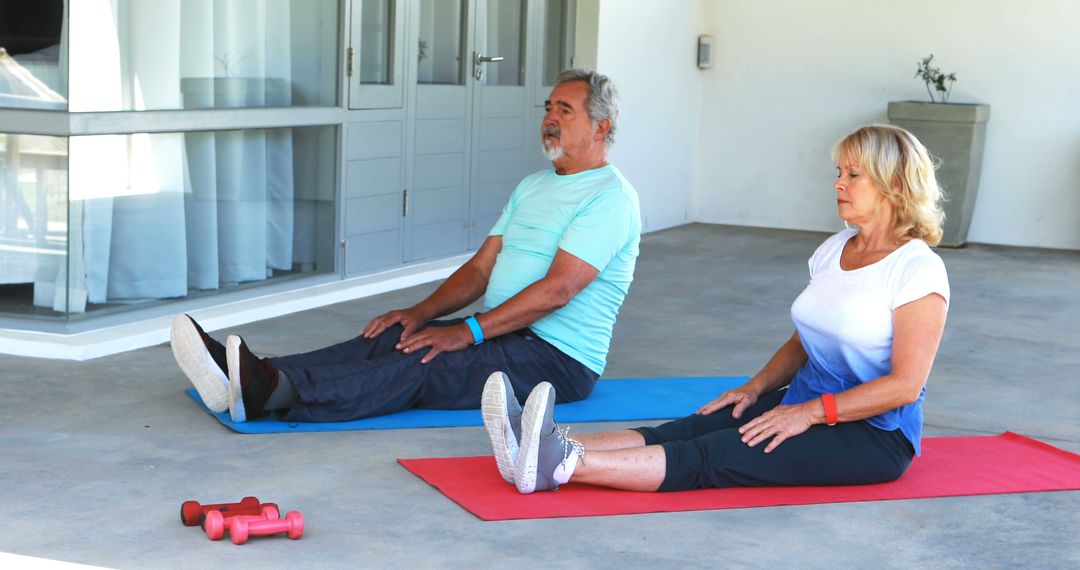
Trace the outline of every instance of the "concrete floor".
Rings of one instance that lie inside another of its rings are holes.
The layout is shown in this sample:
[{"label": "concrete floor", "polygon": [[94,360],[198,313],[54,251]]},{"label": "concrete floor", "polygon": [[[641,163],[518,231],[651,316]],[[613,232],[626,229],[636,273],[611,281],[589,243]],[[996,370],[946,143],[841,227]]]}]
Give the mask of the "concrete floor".
[{"label": "concrete floor", "polygon": [[[82,363],[0,356],[0,444],[4,453],[0,471],[0,552],[117,568],[294,567],[588,566],[593,567],[987,567],[1080,568],[1080,492],[1066,492],[493,523],[483,523],[395,464],[395,458],[486,454],[490,451],[482,428],[465,428],[244,436],[233,434],[197,408],[182,392],[188,386],[166,344]],[[942,346],[930,380],[926,405],[927,435],[996,434],[1008,429],[1080,453],[1080,253],[971,245],[965,249],[940,251],[950,271],[954,299]],[[606,377],[752,374],[791,332],[788,307],[807,280],[806,259],[826,235],[817,233],[692,225],[646,235],[635,283],[617,325]],[[261,354],[283,354],[319,347],[354,335],[375,313],[414,302],[435,286],[425,286],[260,322],[235,329]],[[208,541],[199,529],[180,526],[177,509],[183,499],[226,500],[251,494],[303,512],[308,526],[303,540],[261,539],[243,546]],[[574,431],[611,429],[625,424],[586,424]]]}]

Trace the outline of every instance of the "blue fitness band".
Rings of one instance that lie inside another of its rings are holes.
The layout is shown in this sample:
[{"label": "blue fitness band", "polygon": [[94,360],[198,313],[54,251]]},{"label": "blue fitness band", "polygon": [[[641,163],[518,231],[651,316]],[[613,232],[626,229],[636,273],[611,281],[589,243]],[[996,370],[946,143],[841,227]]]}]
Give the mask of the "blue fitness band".
[{"label": "blue fitness band", "polygon": [[465,317],[465,322],[471,330],[473,338],[474,345],[478,345],[484,342],[484,336],[482,328],[474,316]]}]

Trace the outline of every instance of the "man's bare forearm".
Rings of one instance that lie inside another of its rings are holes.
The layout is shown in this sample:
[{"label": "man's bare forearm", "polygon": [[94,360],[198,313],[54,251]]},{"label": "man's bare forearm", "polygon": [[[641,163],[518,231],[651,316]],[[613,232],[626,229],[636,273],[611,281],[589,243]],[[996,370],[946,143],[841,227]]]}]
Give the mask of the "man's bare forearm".
[{"label": "man's bare forearm", "polygon": [[599,272],[591,266],[563,250],[558,250],[546,276],[535,282],[498,306],[477,317],[486,338],[491,338],[527,327],[547,315],[563,307],[596,278]]},{"label": "man's bare forearm", "polygon": [[524,328],[565,305],[573,295],[561,291],[562,287],[548,279],[541,279],[523,290],[497,307],[481,315],[478,319],[486,338],[492,338]]},{"label": "man's bare forearm", "polygon": [[477,300],[486,292],[487,278],[476,268],[467,263],[458,269],[429,296],[415,306],[425,315],[425,320],[432,320],[460,310]]},{"label": "man's bare forearm", "polygon": [[502,236],[489,236],[470,260],[459,268],[429,296],[415,306],[422,314],[425,321],[444,316],[462,309],[480,298],[486,291],[496,258],[502,247]]}]

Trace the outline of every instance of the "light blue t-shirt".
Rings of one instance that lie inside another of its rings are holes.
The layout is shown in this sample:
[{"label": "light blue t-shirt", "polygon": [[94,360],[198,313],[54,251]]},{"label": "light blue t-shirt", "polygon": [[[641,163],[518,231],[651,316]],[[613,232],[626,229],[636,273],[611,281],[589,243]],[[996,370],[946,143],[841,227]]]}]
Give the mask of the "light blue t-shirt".
[{"label": "light blue t-shirt", "polygon": [[489,280],[484,302],[484,311],[493,309],[546,275],[557,251],[561,249],[587,263],[599,271],[597,278],[575,296],[568,304],[533,323],[529,328],[542,338],[598,374],[603,372],[616,317],[630,286],[638,254],[641,229],[638,198],[635,190],[614,166],[607,166],[570,175],[557,175],[553,169],[531,174],[518,185],[489,235],[502,235],[503,244]]}]

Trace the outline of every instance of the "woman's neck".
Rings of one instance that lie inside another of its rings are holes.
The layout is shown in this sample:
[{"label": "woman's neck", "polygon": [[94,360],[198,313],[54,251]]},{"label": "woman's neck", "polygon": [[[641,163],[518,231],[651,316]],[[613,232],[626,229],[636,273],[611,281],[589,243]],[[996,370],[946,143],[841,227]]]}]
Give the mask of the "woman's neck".
[{"label": "woman's neck", "polygon": [[859,225],[859,232],[852,241],[852,245],[855,250],[860,252],[877,251],[891,251],[903,245],[903,240],[898,239],[894,231],[892,224],[878,223],[869,223],[864,225]]}]

